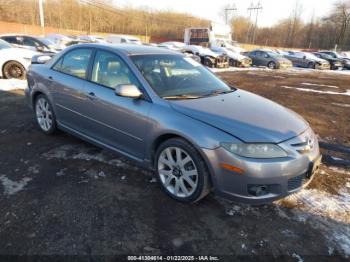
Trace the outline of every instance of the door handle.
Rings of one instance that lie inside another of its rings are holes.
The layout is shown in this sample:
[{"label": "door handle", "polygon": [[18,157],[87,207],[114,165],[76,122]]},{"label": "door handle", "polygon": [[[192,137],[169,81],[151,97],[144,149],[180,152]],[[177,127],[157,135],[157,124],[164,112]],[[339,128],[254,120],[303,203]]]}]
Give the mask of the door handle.
[{"label": "door handle", "polygon": [[92,100],[96,98],[96,97],[95,93],[91,91],[92,92],[88,92],[86,95],[88,98]]},{"label": "door handle", "polygon": [[49,76],[48,79],[50,82],[54,81],[52,76]]}]

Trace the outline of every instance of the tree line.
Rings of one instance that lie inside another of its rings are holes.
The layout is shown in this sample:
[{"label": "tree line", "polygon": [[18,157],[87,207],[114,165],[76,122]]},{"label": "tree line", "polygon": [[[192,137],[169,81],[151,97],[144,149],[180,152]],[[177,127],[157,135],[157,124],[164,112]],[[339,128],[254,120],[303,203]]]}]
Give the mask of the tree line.
[{"label": "tree line", "polygon": [[[122,8],[111,5],[110,1],[104,0],[44,0],[44,17],[45,25],[65,29],[69,29],[91,32],[99,32],[125,34],[145,35],[173,39],[179,39],[183,38],[184,28],[191,26],[208,26],[210,22],[207,20],[194,17],[188,14],[169,11],[161,11],[153,10],[147,7],[140,9],[129,7]],[[0,20],[2,21],[36,25],[40,24],[38,0],[0,0]]]},{"label": "tree line", "polygon": [[[184,28],[195,26],[209,26],[210,20],[198,18],[188,14],[169,11],[161,11],[153,10],[148,7],[137,9],[130,7],[121,8],[111,5],[110,1],[104,0],[44,0],[44,20],[46,26],[83,31],[87,33],[94,32],[143,35],[168,39],[183,39]],[[233,29],[233,38],[241,43],[251,43],[254,38],[254,44],[268,46],[284,47],[289,48],[326,49],[337,47],[344,50],[350,50],[350,0],[339,0],[333,7],[326,17],[318,17],[315,13],[308,22],[302,19],[302,5],[297,1],[294,8],[289,16],[271,27],[260,27],[254,28],[255,24],[246,17],[241,16],[230,18]],[[2,21],[36,25],[40,25],[38,0],[0,0],[0,20]],[[254,32],[255,37],[251,37]]]},{"label": "tree line", "polygon": [[[256,34],[256,39],[254,44],[289,48],[291,47],[309,49],[332,49],[336,47],[342,50],[350,50],[350,0],[343,0],[335,3],[327,16],[319,17],[314,13],[308,22],[302,19],[302,13],[303,9],[301,3],[297,2],[289,17],[277,23],[271,27],[261,27],[255,28]],[[234,38],[239,42],[249,42],[250,36],[254,30],[254,23],[245,17],[240,16],[231,18],[231,22],[234,29]]]}]

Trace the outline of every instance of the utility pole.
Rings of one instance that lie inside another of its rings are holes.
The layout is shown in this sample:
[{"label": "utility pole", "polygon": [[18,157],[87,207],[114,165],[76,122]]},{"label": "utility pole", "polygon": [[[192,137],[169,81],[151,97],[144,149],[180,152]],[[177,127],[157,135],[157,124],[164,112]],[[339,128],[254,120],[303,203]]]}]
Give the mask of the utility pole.
[{"label": "utility pole", "polygon": [[[260,0],[257,5],[253,5],[253,3],[252,1],[250,7],[248,7],[249,16],[249,20],[251,20],[252,12],[255,11],[255,23],[253,29],[252,43],[254,44],[255,43],[255,39],[256,35],[257,26],[259,11],[263,9]],[[251,30],[250,29],[247,36],[247,40],[248,38]]]},{"label": "utility pole", "polygon": [[[253,6],[253,2],[252,1],[250,5],[247,9],[249,14],[249,22],[251,22],[252,10]],[[252,26],[251,23],[250,23],[246,38],[246,42],[248,45],[250,38],[250,34]]]},{"label": "utility pole", "polygon": [[233,12],[238,10],[235,4],[234,4],[230,7],[228,7],[224,9],[225,13],[225,21],[228,26],[228,13],[229,11],[233,11]]},{"label": "utility pole", "polygon": [[38,0],[39,8],[40,24],[42,31],[43,34],[44,32],[44,15],[43,4],[43,0]]}]

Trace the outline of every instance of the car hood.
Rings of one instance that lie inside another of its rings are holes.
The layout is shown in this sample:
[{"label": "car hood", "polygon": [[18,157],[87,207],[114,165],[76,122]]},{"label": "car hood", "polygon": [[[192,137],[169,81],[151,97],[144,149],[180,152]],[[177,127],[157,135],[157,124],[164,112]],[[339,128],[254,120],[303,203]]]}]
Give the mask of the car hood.
[{"label": "car hood", "polygon": [[168,100],[173,109],[183,114],[212,126],[232,135],[245,142],[251,142],[279,143],[296,136],[305,131],[309,126],[305,120],[297,114],[290,110],[280,105],[269,100],[249,92],[238,89],[234,92],[228,94],[209,97],[199,99],[183,100]]},{"label": "car hood", "polygon": [[323,63],[328,63],[328,61],[327,60],[314,56],[316,57],[307,57],[307,59],[312,60],[316,62]]},{"label": "car hood", "polygon": [[227,56],[238,61],[241,61],[248,58],[249,57],[239,54],[241,53],[236,53],[232,51],[228,50],[226,52]]},{"label": "car hood", "polygon": [[8,48],[3,50],[6,50],[6,54],[16,56],[14,57],[31,58],[35,55],[39,55],[40,53],[27,49],[21,48]]}]

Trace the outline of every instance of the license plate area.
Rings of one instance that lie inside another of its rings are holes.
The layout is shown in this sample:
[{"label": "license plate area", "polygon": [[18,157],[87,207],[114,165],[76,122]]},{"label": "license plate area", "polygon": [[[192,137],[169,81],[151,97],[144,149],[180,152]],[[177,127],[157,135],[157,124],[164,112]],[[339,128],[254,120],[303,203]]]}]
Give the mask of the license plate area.
[{"label": "license plate area", "polygon": [[306,172],[305,177],[306,179],[310,179],[315,173],[318,170],[321,163],[321,155],[316,161],[312,162],[309,163],[308,171]]}]

